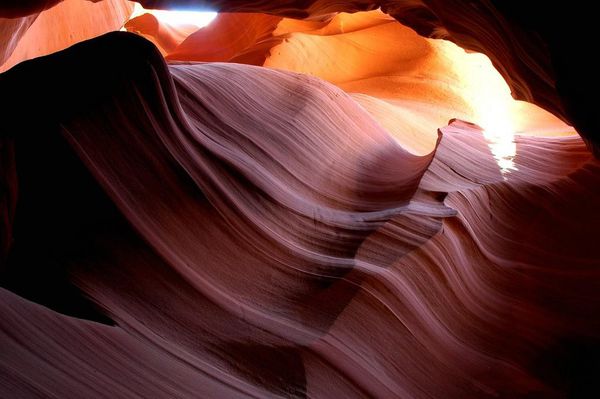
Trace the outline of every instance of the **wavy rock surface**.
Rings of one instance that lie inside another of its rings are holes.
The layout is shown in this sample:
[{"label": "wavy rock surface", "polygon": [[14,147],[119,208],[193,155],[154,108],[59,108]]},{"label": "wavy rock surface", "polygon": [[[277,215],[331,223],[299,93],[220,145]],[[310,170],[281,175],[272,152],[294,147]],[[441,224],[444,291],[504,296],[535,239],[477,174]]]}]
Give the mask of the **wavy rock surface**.
[{"label": "wavy rock surface", "polygon": [[[351,14],[344,13],[314,21],[302,21],[259,14],[222,14],[210,25],[191,34],[165,57],[171,61],[237,62],[288,70],[319,77],[337,85],[345,91],[354,94],[355,99],[408,148],[419,153],[431,152],[436,140],[436,130],[450,119],[458,117],[479,123],[496,136],[508,136],[513,132],[524,132],[528,134],[557,135],[572,134],[573,129],[555,117],[532,104],[513,100],[507,85],[485,56],[478,54],[468,54],[448,41],[425,39],[380,11]],[[159,46],[168,39],[158,29],[154,36],[144,35]],[[135,20],[127,26],[131,31],[138,32],[143,28]],[[406,123],[413,120],[413,127]]]},{"label": "wavy rock surface", "polygon": [[[122,27],[134,7],[126,1],[27,1],[0,4],[0,72],[0,108],[3,113],[0,141],[0,397],[208,397],[555,398],[600,396],[597,374],[600,351],[600,263],[595,232],[600,222],[600,164],[589,150],[597,147],[593,63],[580,61],[590,50],[587,19],[572,7],[505,1],[279,1],[143,1],[145,8],[203,4],[228,12],[204,29],[166,25],[149,13],[127,21],[126,28],[154,42],[126,33],[109,34],[46,57],[35,58]],[[565,123],[531,103],[511,99],[511,94],[539,105],[576,126],[586,143]],[[462,47],[489,55],[469,54],[450,42],[425,38],[448,38]]]},{"label": "wavy rock surface", "polygon": [[[577,2],[565,6],[561,3],[507,1],[427,0],[360,0],[348,1],[324,0],[267,2],[263,1],[216,0],[142,0],[145,8],[208,7],[224,12],[258,12],[297,18],[318,18],[332,13],[365,11],[379,8],[424,36],[448,38],[464,48],[484,53],[489,57],[508,83],[515,98],[538,104],[577,128],[592,150],[596,151],[599,141],[597,134],[600,129],[593,104],[599,87],[593,63],[587,62],[584,55],[595,46],[593,42],[595,21],[592,12],[587,12],[587,3]],[[9,0],[0,5],[0,17],[16,18],[34,14],[55,5],[57,0],[35,0],[19,1]]]},{"label": "wavy rock surface", "polygon": [[600,129],[593,105],[599,86],[593,63],[585,61],[585,55],[593,46],[595,20],[586,3],[578,2],[567,5],[557,3],[508,1],[426,0],[364,0],[348,1],[326,0],[266,2],[262,1],[215,0],[199,2],[192,0],[147,0],[142,2],[146,8],[168,8],[174,5],[206,4],[222,12],[259,12],[298,18],[319,17],[333,13],[365,11],[379,8],[424,36],[450,39],[463,48],[483,53],[489,57],[508,83],[515,98],[539,105],[578,129],[593,151],[597,150],[600,140],[597,133]]},{"label": "wavy rock surface", "polygon": [[[595,241],[600,200],[600,165],[579,137],[515,137],[516,153],[511,171],[501,169],[480,127],[456,119],[440,130],[431,150],[408,151],[376,115],[385,105],[362,106],[381,100],[365,95],[350,95],[334,85],[309,75],[239,64],[214,63],[167,65],[157,48],[138,36],[115,32],[17,66],[0,76],[1,107],[9,116],[0,129],[2,204],[2,266],[0,353],[0,397],[217,397],[561,397],[580,394],[583,387],[599,389],[589,368],[600,350],[600,264]],[[419,125],[398,116],[394,122],[417,130]]]}]

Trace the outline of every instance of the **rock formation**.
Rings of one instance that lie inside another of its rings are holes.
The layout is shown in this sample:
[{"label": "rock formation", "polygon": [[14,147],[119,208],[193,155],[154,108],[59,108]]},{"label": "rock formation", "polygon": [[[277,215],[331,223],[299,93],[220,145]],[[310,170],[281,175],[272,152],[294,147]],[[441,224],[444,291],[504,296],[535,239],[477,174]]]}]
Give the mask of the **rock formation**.
[{"label": "rock formation", "polygon": [[149,13],[130,18],[135,4],[123,0],[47,2],[30,0],[0,4],[0,107],[3,116],[0,130],[0,397],[236,398],[241,397],[342,398],[535,398],[592,397],[599,394],[600,318],[600,260],[597,231],[600,221],[600,168],[597,123],[591,105],[594,77],[570,64],[586,37],[568,48],[565,43],[586,28],[574,28],[562,37],[547,27],[559,17],[551,4],[546,19],[516,2],[372,0],[340,1],[141,1],[144,8],[209,7],[222,13],[206,28],[170,25]]}]

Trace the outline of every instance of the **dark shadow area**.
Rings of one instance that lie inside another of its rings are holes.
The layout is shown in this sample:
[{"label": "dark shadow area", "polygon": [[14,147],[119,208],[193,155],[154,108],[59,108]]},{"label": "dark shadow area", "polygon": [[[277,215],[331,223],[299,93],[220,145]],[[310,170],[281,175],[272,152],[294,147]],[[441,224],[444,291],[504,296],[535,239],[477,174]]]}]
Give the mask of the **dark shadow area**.
[{"label": "dark shadow area", "polygon": [[18,181],[18,198],[12,234],[12,244],[6,264],[0,270],[0,284],[19,295],[57,311],[72,316],[112,324],[111,320],[99,311],[69,280],[69,269],[77,264],[79,258],[93,256],[98,251],[95,245],[95,237],[103,231],[113,228],[120,216],[116,208],[56,129],[45,128],[44,134],[20,134],[15,141],[15,156]]},{"label": "dark shadow area", "polygon": [[568,398],[579,399],[600,397],[600,341],[593,339],[581,337],[567,337],[558,341],[539,356],[532,367],[536,374],[549,385],[565,393]]},{"label": "dark shadow area", "polygon": [[[64,51],[27,61],[0,75],[0,107],[4,112],[0,132],[3,148],[1,165],[11,167],[10,173],[3,173],[0,182],[0,211],[9,215],[9,223],[2,223],[0,242],[3,248],[0,254],[0,285],[28,299],[68,315],[111,324],[111,320],[96,309],[69,280],[70,269],[78,263],[78,259],[103,256],[95,241],[99,234],[113,231],[126,223],[116,207],[105,193],[61,134],[59,124],[75,117],[109,98],[122,82],[136,77],[152,65],[165,69],[164,61],[154,46],[146,40],[131,34],[117,32],[105,35],[92,41],[77,44]],[[5,143],[11,143],[9,152]]]}]

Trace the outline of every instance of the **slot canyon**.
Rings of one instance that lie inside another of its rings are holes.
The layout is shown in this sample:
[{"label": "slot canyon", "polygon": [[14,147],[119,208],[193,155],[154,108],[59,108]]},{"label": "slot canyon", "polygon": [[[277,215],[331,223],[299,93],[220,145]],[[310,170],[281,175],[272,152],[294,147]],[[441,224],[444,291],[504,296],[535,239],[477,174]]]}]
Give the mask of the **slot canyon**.
[{"label": "slot canyon", "polygon": [[0,398],[600,398],[600,143],[596,22],[592,3],[501,0],[139,0],[3,0],[0,9]]}]

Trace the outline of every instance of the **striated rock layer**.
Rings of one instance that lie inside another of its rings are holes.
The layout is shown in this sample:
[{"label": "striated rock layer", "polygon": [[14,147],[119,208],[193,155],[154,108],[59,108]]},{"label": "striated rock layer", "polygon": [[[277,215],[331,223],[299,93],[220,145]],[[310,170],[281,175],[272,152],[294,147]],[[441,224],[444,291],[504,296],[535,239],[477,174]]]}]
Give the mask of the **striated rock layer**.
[{"label": "striated rock layer", "polygon": [[[0,128],[1,285],[0,292],[0,397],[251,397],[380,398],[549,397],[579,396],[598,388],[593,366],[600,350],[600,260],[595,233],[600,222],[600,165],[578,136],[551,137],[515,136],[511,169],[503,170],[480,126],[454,119],[440,129],[429,147],[409,148],[410,138],[395,135],[391,127],[432,135],[429,126],[386,110],[394,104],[366,93],[350,95],[340,88],[344,84],[290,71],[223,62],[166,64],[161,52],[147,40],[130,33],[112,33],[76,45],[64,51],[21,63],[0,76],[1,108],[7,115]],[[223,48],[223,58],[250,47],[246,41]],[[282,46],[323,38],[296,35]],[[316,65],[315,76],[328,72]]]},{"label": "striated rock layer", "polygon": [[[319,18],[332,13],[366,11],[380,8],[386,13],[425,36],[451,39],[463,48],[486,54],[507,81],[515,97],[541,106],[577,128],[592,150],[597,152],[600,128],[594,105],[597,92],[600,88],[594,63],[589,61],[586,55],[595,48],[595,14],[587,2],[555,2],[503,0],[355,0],[349,1],[327,0],[244,1],[238,0],[141,0],[142,5],[146,8],[208,7],[223,12],[265,13],[296,18]],[[0,17],[25,17],[57,4],[58,0],[6,0],[0,6]]]},{"label": "striated rock layer", "polygon": [[463,48],[486,54],[507,81],[515,98],[537,104],[575,126],[593,151],[597,153],[600,127],[593,104],[600,86],[593,62],[586,61],[586,56],[595,46],[595,14],[584,1],[565,4],[558,2],[550,3],[538,1],[527,2],[508,0],[475,1],[469,0],[367,0],[339,1],[335,0],[285,1],[272,2],[258,1],[216,0],[203,1],[193,0],[141,0],[146,8],[167,8],[176,6],[207,5],[221,12],[260,12],[297,18],[317,17],[338,12],[352,12],[372,10],[379,8],[402,23],[414,29],[423,36],[450,39]]},{"label": "striated rock layer", "polygon": [[[236,62],[292,71],[319,77],[333,83],[349,93],[404,145],[418,152],[429,152],[435,143],[437,128],[446,124],[449,119],[458,117],[479,123],[500,140],[509,140],[513,132],[548,135],[572,134],[573,129],[534,105],[512,99],[507,85],[485,56],[478,54],[468,54],[450,42],[423,38],[380,11],[350,14],[343,13],[317,21],[302,21],[259,14],[221,14],[210,26],[196,31],[165,55],[168,61]],[[136,18],[126,25],[128,30],[142,34],[160,47],[171,34],[161,34],[168,29],[154,31],[144,30],[146,22]]]}]

